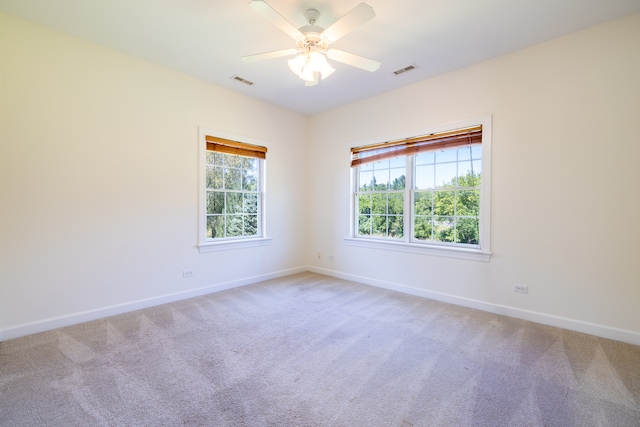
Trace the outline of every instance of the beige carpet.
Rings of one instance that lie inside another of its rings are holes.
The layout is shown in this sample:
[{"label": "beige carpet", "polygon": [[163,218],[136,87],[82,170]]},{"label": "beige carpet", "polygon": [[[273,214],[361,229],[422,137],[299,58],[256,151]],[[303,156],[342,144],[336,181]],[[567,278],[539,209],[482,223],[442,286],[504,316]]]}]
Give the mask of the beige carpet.
[{"label": "beige carpet", "polygon": [[306,273],[0,343],[0,426],[498,426],[640,426],[640,347],[455,306],[310,273]]}]

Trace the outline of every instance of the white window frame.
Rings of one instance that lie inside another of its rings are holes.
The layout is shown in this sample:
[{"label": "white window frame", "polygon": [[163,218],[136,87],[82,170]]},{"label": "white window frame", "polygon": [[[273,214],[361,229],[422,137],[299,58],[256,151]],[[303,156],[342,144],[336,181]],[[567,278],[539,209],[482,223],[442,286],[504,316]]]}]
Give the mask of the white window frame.
[{"label": "white window frame", "polygon": [[199,193],[198,249],[200,253],[220,251],[265,245],[270,243],[271,239],[267,237],[266,218],[266,188],[265,184],[266,170],[266,161],[259,158],[259,179],[260,199],[258,203],[258,236],[243,236],[221,239],[210,239],[206,237],[207,225],[207,218],[206,195],[207,191],[206,182],[207,144],[206,137],[211,136],[254,145],[267,146],[265,142],[217,130],[199,127]]},{"label": "white window frame", "polygon": [[[446,257],[486,262],[490,261],[491,211],[491,140],[492,131],[491,126],[492,118],[491,114],[420,129],[410,135],[393,135],[383,140],[397,140],[418,135],[424,135],[449,131],[478,125],[482,125],[482,179],[480,193],[480,224],[479,243],[478,247],[466,247],[462,245],[445,244],[427,241],[416,241],[413,237],[413,211],[411,197],[405,197],[405,231],[402,239],[378,238],[374,237],[357,235],[357,202],[356,197],[357,167],[351,167],[350,198],[350,234],[345,240],[346,245],[368,248]],[[412,189],[414,176],[412,159],[407,156],[407,167],[406,194],[412,194]],[[380,143],[381,139],[362,141],[352,145],[359,146]]]}]

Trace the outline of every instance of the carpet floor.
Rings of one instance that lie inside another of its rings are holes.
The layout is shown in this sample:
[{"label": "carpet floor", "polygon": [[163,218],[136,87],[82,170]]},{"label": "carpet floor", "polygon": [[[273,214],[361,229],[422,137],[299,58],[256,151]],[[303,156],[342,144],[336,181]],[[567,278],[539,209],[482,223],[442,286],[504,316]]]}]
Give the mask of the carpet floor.
[{"label": "carpet floor", "polygon": [[528,426],[640,426],[640,347],[310,273],[305,273],[50,331],[0,343],[0,426]]}]

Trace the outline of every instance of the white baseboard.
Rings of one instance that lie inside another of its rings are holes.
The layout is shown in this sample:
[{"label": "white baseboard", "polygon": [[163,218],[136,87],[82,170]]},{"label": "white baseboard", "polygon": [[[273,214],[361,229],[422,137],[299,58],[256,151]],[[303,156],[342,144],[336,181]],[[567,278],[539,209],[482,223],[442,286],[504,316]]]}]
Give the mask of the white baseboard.
[{"label": "white baseboard", "polygon": [[344,273],[332,270],[309,266],[308,271],[357,282],[377,287],[444,302],[507,316],[574,331],[636,345],[640,345],[640,333],[606,326],[539,312],[531,311],[457,296],[448,294],[421,289],[361,276]]},{"label": "white baseboard", "polygon": [[77,324],[89,321],[173,302],[247,285],[263,281],[309,271],[306,266],[270,273],[217,284],[195,289],[112,306],[72,314],[19,325],[4,329],[0,329],[0,341],[4,341],[54,329]]},{"label": "white baseboard", "polygon": [[614,340],[640,345],[640,333],[601,325],[563,317],[470,299],[448,294],[421,289],[399,284],[312,266],[304,266],[217,284],[192,290],[126,303],[20,325],[0,330],[0,341],[3,341],[89,321],[195,297],[268,280],[308,271],[342,279],[349,280],[377,287],[489,312],[508,316],[547,325],[566,329]]}]

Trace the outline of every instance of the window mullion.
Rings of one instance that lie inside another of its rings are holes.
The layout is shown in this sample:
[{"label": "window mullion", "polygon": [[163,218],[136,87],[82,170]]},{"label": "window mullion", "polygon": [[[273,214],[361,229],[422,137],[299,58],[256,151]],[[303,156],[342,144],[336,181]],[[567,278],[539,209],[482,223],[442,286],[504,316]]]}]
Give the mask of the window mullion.
[{"label": "window mullion", "polygon": [[410,242],[413,234],[413,189],[415,186],[414,182],[415,180],[414,173],[415,155],[407,156],[405,166],[406,174],[404,196],[404,240],[407,244]]}]

